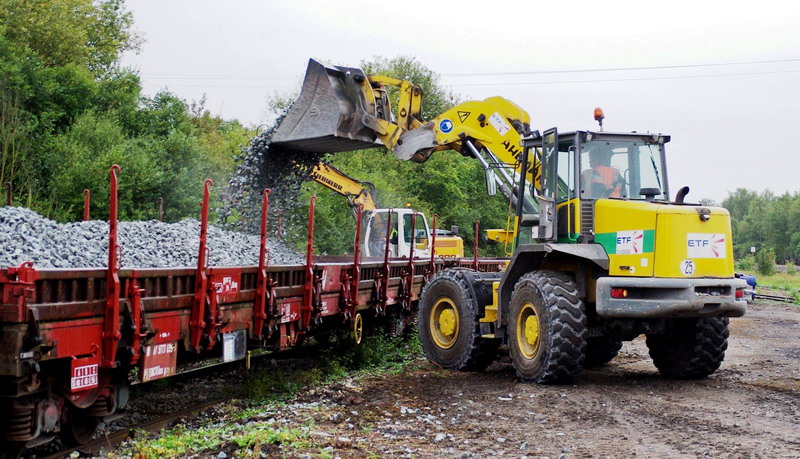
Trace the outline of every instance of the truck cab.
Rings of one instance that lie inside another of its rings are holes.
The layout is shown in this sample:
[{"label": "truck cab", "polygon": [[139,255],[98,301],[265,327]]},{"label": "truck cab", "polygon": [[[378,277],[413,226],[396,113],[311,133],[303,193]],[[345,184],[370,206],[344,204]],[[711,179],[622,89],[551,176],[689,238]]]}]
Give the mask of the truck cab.
[{"label": "truck cab", "polygon": [[425,216],[410,209],[378,209],[368,214],[366,228],[364,236],[364,257],[383,257],[388,243],[388,254],[390,258],[429,258],[431,246],[430,230]]}]

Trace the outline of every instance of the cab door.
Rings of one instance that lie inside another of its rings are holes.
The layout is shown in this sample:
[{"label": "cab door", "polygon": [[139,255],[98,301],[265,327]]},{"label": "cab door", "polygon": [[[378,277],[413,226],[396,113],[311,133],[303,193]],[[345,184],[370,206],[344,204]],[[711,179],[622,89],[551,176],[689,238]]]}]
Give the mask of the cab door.
[{"label": "cab door", "polygon": [[550,241],[555,240],[557,224],[556,196],[558,185],[558,135],[557,128],[551,128],[544,132],[543,137],[541,159],[542,171],[540,188],[537,194],[537,198],[540,206],[539,229],[538,239],[544,241]]}]

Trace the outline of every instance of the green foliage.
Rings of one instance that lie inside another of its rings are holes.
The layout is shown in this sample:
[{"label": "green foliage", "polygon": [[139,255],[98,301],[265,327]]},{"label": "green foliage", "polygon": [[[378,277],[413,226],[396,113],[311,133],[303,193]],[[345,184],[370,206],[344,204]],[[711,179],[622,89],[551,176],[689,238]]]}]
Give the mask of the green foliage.
[{"label": "green foliage", "polygon": [[309,446],[307,430],[285,428],[272,426],[265,423],[257,423],[246,428],[228,423],[206,425],[201,427],[189,428],[181,424],[163,431],[156,438],[151,438],[146,434],[137,436],[126,445],[125,450],[129,450],[132,457],[163,458],[173,458],[219,450],[222,446],[235,445],[241,449],[253,449],[268,445],[280,445],[290,448],[297,448]]},{"label": "green foliage", "polygon": [[340,379],[351,374],[361,372],[373,372],[398,371],[421,354],[421,347],[415,333],[407,338],[397,337],[388,337],[382,334],[366,336],[361,345],[355,345],[346,337],[340,335],[330,347],[322,351],[320,358],[313,367],[292,367],[284,364],[259,370],[252,376],[248,385],[248,398],[257,401],[269,401],[284,400],[292,396],[301,389],[310,385]]},{"label": "green foliage", "polygon": [[790,261],[785,264],[786,269],[786,273],[791,276],[795,275],[799,272],[795,263],[791,261]]},{"label": "green foliage", "polygon": [[771,249],[762,249],[757,252],[755,257],[756,269],[759,274],[767,276],[775,274],[775,254],[774,250],[770,248]]},{"label": "green foliage", "polygon": [[751,255],[747,255],[747,256],[740,258],[736,260],[736,269],[742,271],[755,271],[756,267],[755,257]]},{"label": "green foliage", "polygon": [[42,60],[45,65],[59,67],[71,64],[87,68],[97,73],[109,68],[118,60],[121,52],[138,48],[138,38],[130,31],[133,20],[131,14],[124,10],[124,0],[102,0],[98,1],[86,0],[1,0],[0,5],[0,24],[6,24],[6,35],[13,41],[27,48]]},{"label": "green foliage", "polygon": [[92,217],[101,218],[107,215],[109,167],[113,164],[120,164],[120,219],[148,219],[157,217],[157,198],[164,198],[165,216],[169,221],[197,215],[204,178],[212,178],[219,186],[227,182],[235,165],[233,159],[254,133],[235,121],[226,121],[210,115],[202,103],[191,106],[173,94],[163,91],[150,98],[142,96],[140,79],[134,72],[117,67],[120,53],[138,47],[138,38],[131,32],[132,16],[124,10],[124,0],[34,0],[30,1],[0,0],[0,177],[0,182],[11,181],[18,201],[49,217],[59,220],[75,220],[82,214],[84,188],[92,192]]},{"label": "green foliage", "polygon": [[800,193],[788,194],[777,196],[768,191],[758,193],[744,189],[737,189],[723,201],[722,206],[729,210],[731,215],[735,256],[739,258],[743,257],[750,253],[750,247],[770,248],[774,251],[776,260],[781,263],[794,259],[800,258]]}]

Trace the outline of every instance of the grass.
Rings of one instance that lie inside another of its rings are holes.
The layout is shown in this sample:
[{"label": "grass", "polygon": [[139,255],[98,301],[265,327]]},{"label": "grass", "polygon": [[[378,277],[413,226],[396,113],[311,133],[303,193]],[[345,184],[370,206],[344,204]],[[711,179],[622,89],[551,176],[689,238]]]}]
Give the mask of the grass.
[{"label": "grass", "polygon": [[[150,435],[142,432],[124,446],[118,455],[140,458],[156,458],[179,457],[190,455],[205,455],[222,450],[241,456],[259,457],[261,450],[268,455],[276,455],[276,448],[280,449],[281,455],[288,453],[287,449],[309,449],[319,448],[309,435],[312,425],[307,425],[297,429],[282,427],[264,419],[264,412],[270,408],[284,404],[302,389],[311,386],[334,382],[347,377],[400,372],[421,355],[421,347],[415,333],[408,339],[394,338],[378,335],[367,336],[361,345],[356,346],[340,340],[324,350],[315,358],[302,359],[291,365],[288,361],[276,361],[268,367],[255,370],[249,379],[246,389],[249,400],[229,409],[223,409],[223,414],[199,427],[188,428],[182,425],[163,430],[158,435]],[[315,456],[322,457],[328,456],[330,451],[319,449]]]},{"label": "grass", "polygon": [[800,304],[800,273],[795,269],[777,273],[770,275],[761,275],[754,271],[746,270],[742,271],[747,274],[756,275],[757,288],[767,288],[785,291],[793,297],[795,303]]},{"label": "grass", "polygon": [[203,452],[214,451],[226,446],[234,446],[240,451],[248,451],[248,455],[260,456],[260,452],[263,447],[270,445],[280,446],[284,448],[306,448],[314,445],[309,439],[309,426],[298,429],[276,427],[265,424],[248,425],[247,427],[228,423],[220,425],[213,425],[190,429],[183,425],[179,425],[162,431],[158,437],[132,440],[126,447],[130,449],[129,456],[137,458],[154,458],[179,457]]}]

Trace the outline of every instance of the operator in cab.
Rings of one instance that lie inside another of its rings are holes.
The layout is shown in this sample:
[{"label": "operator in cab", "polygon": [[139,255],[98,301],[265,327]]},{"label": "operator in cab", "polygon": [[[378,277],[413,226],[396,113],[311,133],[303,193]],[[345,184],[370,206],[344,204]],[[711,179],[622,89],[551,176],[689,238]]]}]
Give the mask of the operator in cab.
[{"label": "operator in cab", "polygon": [[625,181],[617,168],[611,166],[611,158],[614,152],[609,148],[605,148],[599,145],[591,145],[589,152],[589,168],[583,170],[581,177],[582,185],[585,190],[588,190],[589,196],[596,199],[605,198],[621,198]]}]

